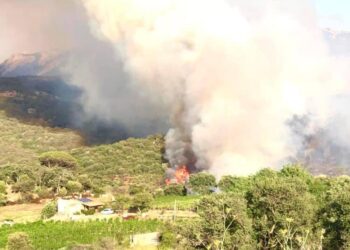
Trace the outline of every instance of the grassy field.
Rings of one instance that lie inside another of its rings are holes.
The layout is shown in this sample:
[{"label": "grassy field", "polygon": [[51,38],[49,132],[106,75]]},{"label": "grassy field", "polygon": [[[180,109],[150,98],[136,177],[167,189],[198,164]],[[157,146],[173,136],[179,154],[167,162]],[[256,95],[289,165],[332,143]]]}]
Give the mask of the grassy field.
[{"label": "grassy field", "polygon": [[55,129],[46,127],[31,125],[19,122],[17,119],[7,117],[3,111],[0,111],[0,165],[11,164],[38,164],[37,159],[38,155],[43,152],[53,150],[69,150],[81,146],[81,137],[73,131],[65,129]]},{"label": "grassy field", "polygon": [[104,237],[111,237],[121,242],[124,241],[128,242],[129,235],[136,233],[154,232],[160,229],[163,223],[155,220],[135,221],[129,221],[121,222],[118,220],[103,220],[101,221],[77,222],[45,222],[40,221],[32,223],[22,224],[17,224],[11,227],[0,227],[0,249],[6,247],[8,235],[14,232],[24,232],[28,234],[34,246],[34,249],[50,250],[59,249],[73,243],[78,244],[91,244]]},{"label": "grassy field", "polygon": [[40,220],[40,214],[42,209],[44,205],[42,204],[19,204],[21,205],[16,205],[10,206],[0,207],[0,222],[6,220],[12,220],[17,223],[33,222],[38,220],[39,218]]},{"label": "grassy field", "polygon": [[176,206],[178,210],[191,210],[195,209],[197,203],[201,198],[201,196],[161,196],[163,197],[158,197],[153,201],[152,206],[151,204],[152,209],[174,209],[175,203],[176,201]]}]

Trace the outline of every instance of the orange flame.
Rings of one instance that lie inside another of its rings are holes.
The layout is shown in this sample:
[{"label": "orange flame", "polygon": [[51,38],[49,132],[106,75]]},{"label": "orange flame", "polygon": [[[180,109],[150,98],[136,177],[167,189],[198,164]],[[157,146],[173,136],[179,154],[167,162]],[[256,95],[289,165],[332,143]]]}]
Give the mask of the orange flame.
[{"label": "orange flame", "polygon": [[188,170],[187,166],[183,165],[185,166],[178,167],[175,172],[175,176],[171,179],[169,179],[169,178],[165,180],[166,185],[169,185],[173,183],[181,184],[185,184],[188,181],[190,174]]}]

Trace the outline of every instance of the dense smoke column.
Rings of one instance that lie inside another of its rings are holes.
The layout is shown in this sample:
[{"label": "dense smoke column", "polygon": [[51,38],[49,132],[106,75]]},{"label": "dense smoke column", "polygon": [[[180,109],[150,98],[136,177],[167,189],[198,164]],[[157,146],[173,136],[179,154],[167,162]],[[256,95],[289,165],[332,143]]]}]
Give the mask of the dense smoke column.
[{"label": "dense smoke column", "polygon": [[346,81],[339,69],[339,62],[330,56],[316,21],[313,10],[306,1],[257,1],[250,5],[247,1],[211,0],[104,0],[82,0],[91,19],[93,33],[103,40],[109,42],[123,61],[123,70],[127,74],[138,91],[168,111],[172,129],[167,134],[167,156],[173,167],[183,164],[194,165],[196,169],[205,169],[219,177],[225,174],[246,175],[253,174],[261,168],[279,166],[290,156],[297,154],[300,143],[294,143],[292,133],[286,122],[295,115],[313,114],[309,125],[315,133],[317,126],[323,127],[332,116],[331,103],[332,97],[347,90]]}]

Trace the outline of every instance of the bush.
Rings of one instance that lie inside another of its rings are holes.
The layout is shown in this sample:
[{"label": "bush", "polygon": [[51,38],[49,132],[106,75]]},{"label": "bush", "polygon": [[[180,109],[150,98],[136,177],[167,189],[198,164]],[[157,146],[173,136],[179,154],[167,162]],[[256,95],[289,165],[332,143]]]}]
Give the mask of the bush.
[{"label": "bush", "polygon": [[303,249],[306,243],[310,248],[314,243],[317,244],[319,239],[316,239],[319,234],[315,227],[315,220],[317,208],[316,199],[309,193],[307,184],[302,179],[287,177],[278,177],[275,175],[269,175],[270,177],[260,175],[253,185],[252,190],[247,193],[248,205],[253,218],[257,239],[260,243],[260,247],[264,249],[269,249],[277,247],[285,250],[285,245],[290,246],[291,249]]},{"label": "bush", "polygon": [[0,181],[0,194],[6,194],[6,183],[4,181]]},{"label": "bush", "polygon": [[245,193],[251,188],[251,178],[247,177],[226,176],[225,176],[223,176],[219,182],[219,184],[218,185],[221,190],[225,192],[232,192],[244,194]]},{"label": "bush", "polygon": [[12,190],[15,192],[19,192],[28,193],[34,191],[36,183],[35,182],[35,181],[26,174],[24,174],[19,177],[17,182],[12,186]]},{"label": "bush", "polygon": [[41,187],[36,190],[34,191],[38,194],[39,198],[43,199],[52,198],[53,195],[51,191],[49,191],[51,190],[45,187]]},{"label": "bush", "polygon": [[81,213],[85,215],[94,215],[95,214],[95,210],[91,209],[92,210],[82,210]]},{"label": "bush", "polygon": [[65,197],[66,196],[68,192],[66,188],[64,187],[63,187],[59,189],[58,196],[63,197]]},{"label": "bush", "polygon": [[150,208],[151,203],[153,200],[153,196],[149,193],[139,193],[134,196],[132,202],[132,208],[137,209],[141,211],[143,211],[149,208]]},{"label": "bush", "polygon": [[44,208],[42,209],[41,214],[41,219],[48,219],[54,216],[57,212],[57,203],[55,202],[48,202],[50,203],[46,204]]},{"label": "bush", "polygon": [[26,233],[22,232],[17,232],[10,234],[8,237],[7,249],[10,250],[32,250],[33,248],[31,244],[31,242],[28,235]]},{"label": "bush", "polygon": [[68,181],[68,183],[66,185],[66,189],[67,189],[69,193],[73,194],[74,193],[78,193],[82,191],[83,189],[83,185],[80,183],[76,181]]},{"label": "bush", "polygon": [[60,151],[50,151],[52,152],[47,152],[40,155],[39,158],[40,163],[45,166],[49,167],[58,166],[58,167],[71,168],[77,167],[78,164],[76,159],[68,153]]},{"label": "bush", "polygon": [[119,196],[116,196],[114,201],[112,202],[112,206],[113,210],[124,210],[129,209],[131,202],[131,200],[129,196],[121,195],[117,195]]},{"label": "bush", "polygon": [[184,186],[185,185],[179,184],[169,184],[171,185],[167,185],[164,189],[164,193],[165,195],[174,196],[172,195],[182,196],[186,195],[186,190]]},{"label": "bush", "polygon": [[202,172],[200,173],[192,174],[189,179],[189,183],[191,188],[193,192],[200,194],[208,194],[212,191],[209,189],[216,187],[216,180],[214,176],[208,173]]},{"label": "bush", "polygon": [[0,193],[0,206],[5,206],[7,203],[7,198],[5,194]]},{"label": "bush", "polygon": [[165,231],[161,233],[160,241],[160,245],[161,249],[175,249],[176,243],[176,234],[174,232],[170,231]]},{"label": "bush", "polygon": [[146,187],[145,185],[139,184],[137,185],[130,185],[129,188],[129,194],[132,195],[136,195],[136,194],[145,192],[147,188]]},{"label": "bush", "polygon": [[218,194],[205,197],[201,200],[198,206],[198,213],[200,217],[198,221],[187,221],[181,226],[179,230],[180,235],[185,238],[184,246],[181,246],[185,249],[252,249],[256,249],[256,244],[254,240],[254,235],[252,225],[252,221],[248,215],[246,199],[241,195],[230,193],[228,194]]}]

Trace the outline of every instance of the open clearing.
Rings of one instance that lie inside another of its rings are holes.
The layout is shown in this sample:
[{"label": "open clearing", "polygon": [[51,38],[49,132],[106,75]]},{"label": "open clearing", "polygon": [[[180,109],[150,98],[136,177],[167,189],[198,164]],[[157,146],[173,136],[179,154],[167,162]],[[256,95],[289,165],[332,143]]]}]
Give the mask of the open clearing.
[{"label": "open clearing", "polygon": [[40,215],[41,211],[45,204],[19,204],[21,205],[16,205],[0,207],[0,222],[7,219],[12,220],[17,223],[33,222],[39,219],[40,219]]}]

